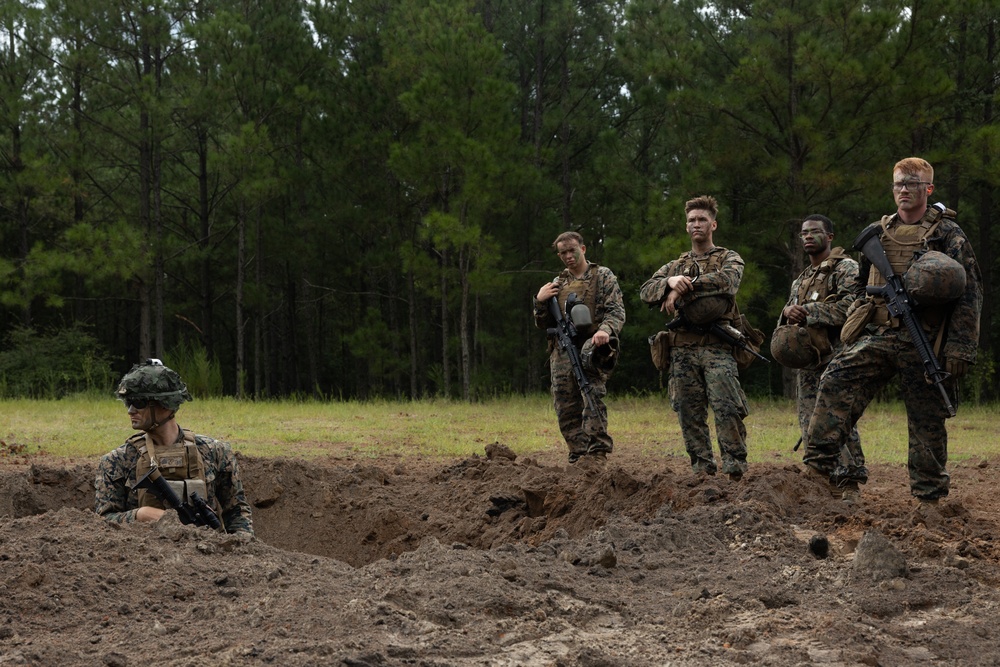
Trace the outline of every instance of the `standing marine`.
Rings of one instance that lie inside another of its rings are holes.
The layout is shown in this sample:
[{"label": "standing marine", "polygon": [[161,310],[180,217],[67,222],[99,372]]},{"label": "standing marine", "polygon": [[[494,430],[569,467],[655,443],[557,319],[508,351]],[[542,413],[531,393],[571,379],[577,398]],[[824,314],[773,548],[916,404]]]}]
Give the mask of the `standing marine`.
[{"label": "standing marine", "polygon": [[[846,254],[842,247],[832,247],[834,236],[833,222],[825,215],[813,214],[804,218],[800,230],[800,241],[810,263],[792,283],[789,300],[784,307],[771,340],[771,353],[777,362],[795,371],[797,408],[801,442],[805,441],[814,409],[821,376],[832,357],[842,346],[840,333],[850,306],[855,300],[854,291],[859,269],[858,263]],[[840,463],[844,468],[857,468],[857,474],[866,478],[865,459],[856,427],[851,429]],[[858,495],[857,481],[844,479],[843,488],[837,488],[836,495],[848,503],[856,502]]]},{"label": "standing marine", "polygon": [[713,244],[713,234],[718,226],[718,204],[713,196],[701,196],[685,202],[686,229],[691,241],[691,250],[660,268],[640,289],[640,297],[647,304],[659,306],[662,312],[684,318],[678,326],[671,326],[667,334],[669,347],[669,379],[668,388],[671,406],[678,416],[685,446],[695,473],[713,475],[717,472],[707,419],[708,407],[713,410],[723,470],[734,482],[739,480],[747,470],[746,428],[743,420],[748,414],[748,403],[739,381],[737,364],[732,346],[703,328],[713,324],[741,328],[741,318],[735,300],[743,276],[744,262],[738,253]]},{"label": "standing marine", "polygon": [[[911,494],[923,503],[934,503],[949,493],[950,477],[947,471],[947,440],[946,419],[953,414],[935,385],[929,383],[925,365],[912,341],[912,334],[889,310],[883,297],[869,293],[886,284],[885,278],[864,256],[860,265],[857,295],[841,334],[845,345],[830,363],[822,377],[815,408],[808,430],[804,462],[825,481],[837,482],[839,453],[850,433],[877,392],[896,375],[908,418],[908,469]],[[915,313],[939,363],[947,371],[946,390],[953,394],[956,382],[976,360],[983,295],[981,272],[971,243],[955,219],[955,212],[941,204],[929,205],[927,200],[934,191],[934,170],[926,160],[912,156],[898,162],[893,169],[892,193],[898,210],[871,224],[858,239],[878,235],[893,273],[899,276],[916,305]]]},{"label": "standing marine", "polygon": [[607,429],[607,410],[603,400],[606,393],[606,383],[617,361],[620,348],[619,337],[626,318],[622,294],[616,276],[609,268],[587,261],[583,237],[579,233],[570,231],[559,235],[551,245],[566,268],[554,280],[543,285],[533,299],[533,314],[536,327],[551,331],[557,324],[549,304],[556,297],[560,313],[566,314],[566,303],[573,294],[578,305],[571,310],[586,308],[590,323],[577,327],[577,338],[573,343],[580,355],[589,362],[582,365],[589,385],[589,401],[574,374],[569,354],[550,337],[549,354],[551,390],[560,431],[568,447],[570,464],[583,459],[604,459],[613,449],[613,440]]}]

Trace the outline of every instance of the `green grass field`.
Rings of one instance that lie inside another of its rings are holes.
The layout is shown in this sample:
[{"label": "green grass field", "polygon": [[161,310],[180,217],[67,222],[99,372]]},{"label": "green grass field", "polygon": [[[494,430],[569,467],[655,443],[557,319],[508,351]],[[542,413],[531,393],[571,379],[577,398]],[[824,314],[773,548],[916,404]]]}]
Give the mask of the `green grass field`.
[{"label": "green grass field", "polygon": [[[177,417],[181,425],[229,442],[246,455],[262,457],[283,456],[308,457],[330,455],[369,458],[394,455],[460,457],[483,452],[485,445],[498,440],[523,455],[545,450],[562,452],[563,445],[548,395],[493,400],[474,404],[439,400],[411,402],[370,401],[324,402],[301,401],[241,402],[230,399],[197,400],[183,406]],[[97,457],[118,445],[132,434],[123,404],[113,399],[70,398],[56,401],[30,400],[0,400],[0,455],[18,453],[70,457]],[[609,403],[610,429],[618,447],[634,448],[651,456],[680,456],[684,454],[677,419],[664,398],[656,397],[611,399]],[[750,461],[797,461],[802,455],[791,450],[798,437],[792,401],[753,401],[747,423]],[[903,405],[896,403],[873,403],[859,425],[868,462],[905,463],[907,428]],[[949,457],[952,462],[990,457],[995,453],[1000,411],[997,406],[961,407],[958,416],[949,421]]]}]

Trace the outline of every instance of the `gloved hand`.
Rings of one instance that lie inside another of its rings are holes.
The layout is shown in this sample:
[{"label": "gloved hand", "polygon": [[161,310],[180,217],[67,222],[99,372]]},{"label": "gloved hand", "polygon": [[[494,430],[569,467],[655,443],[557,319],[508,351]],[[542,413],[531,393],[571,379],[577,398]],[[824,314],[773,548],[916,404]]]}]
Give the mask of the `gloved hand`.
[{"label": "gloved hand", "polygon": [[969,362],[963,359],[951,357],[946,357],[945,362],[945,369],[954,379],[958,379],[964,376],[968,370]]}]

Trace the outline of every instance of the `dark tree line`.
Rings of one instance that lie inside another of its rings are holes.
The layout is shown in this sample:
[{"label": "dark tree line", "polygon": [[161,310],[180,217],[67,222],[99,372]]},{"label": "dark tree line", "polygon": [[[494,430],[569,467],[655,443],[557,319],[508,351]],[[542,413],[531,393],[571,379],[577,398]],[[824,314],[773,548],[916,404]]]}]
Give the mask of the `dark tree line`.
[{"label": "dark tree line", "polygon": [[[614,269],[626,295],[625,359],[613,382],[619,390],[657,388],[645,340],[664,323],[637,300],[638,284],[685,247],[682,201],[713,193],[722,204],[717,242],[739,251],[748,262],[740,308],[768,332],[804,259],[796,236],[801,217],[818,211],[835,219],[838,243],[847,246],[862,226],[893,209],[889,185],[895,160],[917,154],[935,165],[938,191],[974,242],[987,285],[976,391],[996,392],[989,372],[998,352],[996,289],[1000,123],[996,120],[998,8],[992,0],[757,1],[407,0],[400,2],[313,0],[2,0],[0,20],[0,394],[47,393],[19,382],[25,368],[44,368],[51,388],[60,374],[106,382],[142,357],[160,356],[197,379],[200,390],[239,396],[414,397],[440,395],[470,398],[544,387],[544,335],[532,327],[529,299],[560,267],[549,246],[560,230],[577,229],[586,237],[589,258]],[[746,380],[756,394],[782,391],[781,370],[757,365]]]}]

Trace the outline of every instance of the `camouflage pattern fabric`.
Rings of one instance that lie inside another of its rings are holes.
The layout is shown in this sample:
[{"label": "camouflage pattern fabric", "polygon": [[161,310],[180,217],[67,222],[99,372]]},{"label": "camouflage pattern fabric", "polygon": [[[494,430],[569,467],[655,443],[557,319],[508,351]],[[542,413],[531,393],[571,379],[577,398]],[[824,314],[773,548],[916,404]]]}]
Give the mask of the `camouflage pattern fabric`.
[{"label": "camouflage pattern fabric", "polygon": [[[899,376],[900,392],[908,417],[908,467],[912,495],[922,499],[933,499],[948,495],[946,410],[937,390],[925,380],[923,365],[906,329],[870,323],[859,339],[836,355],[822,376],[814,412],[809,425],[804,462],[821,472],[828,473],[835,467],[840,447],[877,392],[895,375]],[[959,262],[966,269],[967,283],[965,293],[954,305],[947,320],[942,356],[975,363],[979,334],[979,321],[982,304],[982,278],[972,246],[962,230],[952,219],[944,218],[927,241],[928,248],[942,252]],[[855,293],[863,296],[868,277],[868,261],[863,259]],[[938,215],[932,208],[923,219]]]},{"label": "camouflage pattern fabric", "polygon": [[[606,374],[588,372],[587,376],[592,385],[592,395],[600,414],[591,415],[576,381],[567,355],[557,345],[551,352],[549,360],[552,396],[560,430],[568,446],[570,462],[574,462],[582,455],[612,452],[613,440],[607,432],[607,411],[602,399],[606,394]],[[590,263],[581,280],[596,280],[594,323],[596,330],[603,330],[618,339],[626,318],[623,298],[616,276],[606,267]],[[556,325],[545,304],[534,300],[534,318],[536,326],[544,329]],[[563,293],[574,279],[568,269],[564,269],[557,279],[564,289],[558,294],[561,302],[569,295]]]},{"label": "camouflage pattern fabric", "polygon": [[[737,252],[718,246],[704,255],[696,255],[691,252],[684,253],[679,258],[664,265],[658,270],[640,287],[640,297],[646,304],[659,305],[670,292],[668,278],[679,275],[686,265],[695,263],[702,268],[694,284],[694,293],[696,297],[715,296],[735,297],[742,279],[745,263]],[[717,265],[719,270],[710,270]]]},{"label": "camouflage pattern fabric", "polygon": [[[227,533],[245,533],[253,535],[252,512],[250,505],[247,501],[234,452],[229,444],[203,435],[195,435],[196,445],[204,461],[208,492],[207,501],[211,507],[221,509],[220,518]],[[137,494],[128,491],[136,483],[136,465],[140,454],[132,439],[102,457],[99,463],[95,483],[95,512],[111,523],[131,523],[135,521],[138,507]]]},{"label": "camouflage pattern fabric", "polygon": [[707,419],[708,407],[713,411],[722,464],[722,472],[729,474],[747,472],[746,428],[743,420],[748,414],[748,403],[739,382],[737,364],[729,349],[711,346],[672,347],[669,382],[668,386],[671,406],[678,415],[685,446],[695,472],[713,474],[717,471]]},{"label": "camouflage pattern fabric", "polygon": [[[845,321],[849,307],[856,299],[854,291],[859,273],[859,265],[855,260],[844,256],[843,249],[838,247],[831,250],[831,257],[840,258],[823,280],[824,285],[817,290],[809,289],[804,298],[800,296],[804,285],[811,286],[823,272],[820,266],[808,266],[792,283],[788,305],[798,302],[807,312],[806,327],[826,327],[836,355],[843,346],[839,340],[839,332]],[[821,375],[825,369],[825,365],[817,369],[801,369],[796,372],[797,410],[801,436],[804,443],[808,441],[808,428],[815,407]],[[866,463],[856,427],[852,427],[847,440],[847,454],[842,456],[844,466],[852,464],[862,466]],[[809,298],[815,294],[817,299]]]}]

